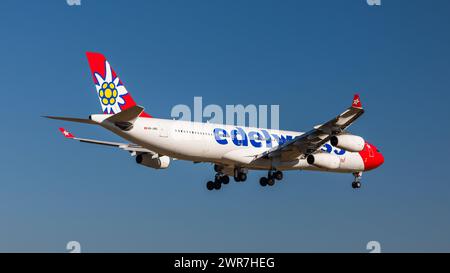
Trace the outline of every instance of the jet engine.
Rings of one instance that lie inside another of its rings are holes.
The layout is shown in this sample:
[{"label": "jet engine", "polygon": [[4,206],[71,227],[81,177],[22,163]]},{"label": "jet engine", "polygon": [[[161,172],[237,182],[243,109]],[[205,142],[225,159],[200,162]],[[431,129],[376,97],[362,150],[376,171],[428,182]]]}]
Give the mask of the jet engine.
[{"label": "jet engine", "polygon": [[149,154],[140,154],[136,156],[136,162],[141,165],[152,168],[157,169],[165,169],[169,167],[170,163],[170,157],[166,156],[157,157],[153,158],[153,155]]},{"label": "jet engine", "polygon": [[353,135],[336,135],[338,136],[333,136],[330,138],[330,142],[332,146],[336,147],[352,152],[359,152],[363,150],[365,145],[365,140],[361,137]]},{"label": "jet engine", "polygon": [[336,155],[325,153],[317,153],[319,154],[309,155],[308,154],[307,161],[310,165],[313,165],[321,168],[330,169],[338,169],[340,166],[340,159]]}]

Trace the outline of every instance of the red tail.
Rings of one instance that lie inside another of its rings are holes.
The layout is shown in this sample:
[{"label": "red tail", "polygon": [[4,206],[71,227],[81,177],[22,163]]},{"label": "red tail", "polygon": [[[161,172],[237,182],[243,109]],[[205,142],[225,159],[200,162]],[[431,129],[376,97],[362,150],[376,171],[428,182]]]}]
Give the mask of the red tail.
[{"label": "red tail", "polygon": [[[88,52],[86,53],[94,82],[102,109],[103,113],[108,114],[116,114],[120,112],[136,105],[136,104],[131,95],[127,90],[118,76],[104,56],[99,53]],[[144,112],[139,116],[144,117],[152,117],[148,114]]]}]

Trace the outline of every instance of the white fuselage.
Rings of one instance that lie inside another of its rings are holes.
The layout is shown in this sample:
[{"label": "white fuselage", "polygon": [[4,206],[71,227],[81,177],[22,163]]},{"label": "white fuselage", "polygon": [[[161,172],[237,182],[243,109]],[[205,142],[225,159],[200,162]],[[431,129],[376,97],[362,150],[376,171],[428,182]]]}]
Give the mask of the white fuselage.
[{"label": "white fuselage", "polygon": [[268,170],[272,169],[283,170],[299,170],[303,169],[340,172],[358,172],[364,170],[364,163],[359,153],[348,152],[331,146],[328,142],[321,150],[339,157],[340,162],[339,168],[331,170],[314,166],[307,163],[305,159],[300,157],[294,160],[287,161],[261,158],[255,161],[255,156],[281,144],[286,141],[304,133],[301,132],[275,130],[216,124],[181,121],[152,118],[137,118],[132,129],[128,131],[123,131],[105,120],[112,115],[99,114],[90,116],[92,120],[97,122],[102,126],[129,141],[140,145],[159,154],[182,160],[197,162],[209,162],[227,166],[230,170],[235,167],[260,170]]}]

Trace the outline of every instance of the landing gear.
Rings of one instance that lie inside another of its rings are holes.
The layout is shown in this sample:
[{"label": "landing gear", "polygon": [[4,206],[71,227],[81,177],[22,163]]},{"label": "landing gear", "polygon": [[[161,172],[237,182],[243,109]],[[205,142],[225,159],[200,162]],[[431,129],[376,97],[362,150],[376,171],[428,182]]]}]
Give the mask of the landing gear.
[{"label": "landing gear", "polygon": [[214,189],[216,190],[220,190],[222,185],[222,183],[218,180],[214,182]]},{"label": "landing gear", "polygon": [[[217,190],[221,189],[223,185],[225,185],[229,184],[230,180],[230,176],[227,175],[229,174],[233,174],[233,169],[230,170],[230,169],[220,165],[215,164],[214,169],[216,173],[215,178],[213,181],[208,181],[206,184],[207,189],[211,191],[212,190]],[[243,182],[247,180],[247,169],[238,167],[234,169],[234,173],[233,177],[236,182]]]},{"label": "landing gear", "polygon": [[221,183],[225,185],[229,184],[230,180],[229,176],[224,175],[224,177],[223,175],[220,179]]},{"label": "landing gear", "polygon": [[[245,168],[236,167],[234,170],[234,175],[232,171],[234,169],[226,169],[222,166],[218,165],[214,165],[214,170],[217,172],[213,181],[208,181],[206,184],[207,189],[210,191],[215,190],[219,190],[225,185],[229,184],[231,176],[226,175],[229,174],[233,174],[233,178],[237,182],[243,182],[247,180],[247,174],[248,170]],[[274,170],[269,170],[267,176],[260,179],[259,182],[262,187],[270,186],[274,186],[277,181],[281,181],[283,178],[283,172]]]},{"label": "landing gear", "polygon": [[260,180],[260,184],[263,188],[264,187],[268,185],[268,178],[264,177],[261,177]]},{"label": "landing gear", "polygon": [[235,182],[245,182],[247,179],[247,174],[245,170],[244,169],[240,169],[236,168],[234,172],[234,178]]},{"label": "landing gear", "polygon": [[280,171],[276,171],[273,175],[273,176],[276,180],[281,181],[283,178],[283,173]]},{"label": "landing gear", "polygon": [[266,177],[262,177],[260,180],[260,185],[264,187],[268,185],[269,186],[273,186],[275,183],[275,181],[281,181],[283,178],[283,173],[280,171],[273,172],[272,170],[268,172],[268,176]]},{"label": "landing gear", "polygon": [[230,180],[228,176],[221,173],[217,173],[214,181],[208,181],[206,184],[207,189],[210,191],[215,189],[216,190],[220,190],[222,186],[223,185],[221,184],[226,185],[228,184]]},{"label": "landing gear", "polygon": [[216,164],[214,166],[214,171],[217,173],[222,172],[223,168],[224,167]]},{"label": "landing gear", "polygon": [[360,179],[361,181],[362,172],[356,172],[358,173],[353,173],[354,179],[354,181],[352,183],[352,187],[353,189],[357,189],[361,188],[361,183]]}]

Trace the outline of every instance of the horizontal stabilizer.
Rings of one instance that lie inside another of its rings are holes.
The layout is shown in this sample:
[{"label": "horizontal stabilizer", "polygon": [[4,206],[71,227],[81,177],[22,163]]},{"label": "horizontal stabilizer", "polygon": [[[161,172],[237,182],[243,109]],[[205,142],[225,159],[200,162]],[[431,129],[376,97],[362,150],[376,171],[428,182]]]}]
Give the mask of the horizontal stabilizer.
[{"label": "horizontal stabilizer", "polygon": [[51,119],[67,121],[81,123],[90,124],[99,125],[96,122],[89,119],[73,118],[69,117],[65,117],[49,116],[43,116],[43,117]]},{"label": "horizontal stabilizer", "polygon": [[134,155],[136,155],[136,153],[145,153],[154,155],[156,153],[141,146],[133,143],[122,143],[106,141],[91,139],[81,138],[75,137],[72,133],[67,130],[63,128],[59,128],[60,132],[64,135],[64,137],[68,139],[80,141],[80,142],[94,144],[107,146],[116,147],[129,152],[133,154]]}]

